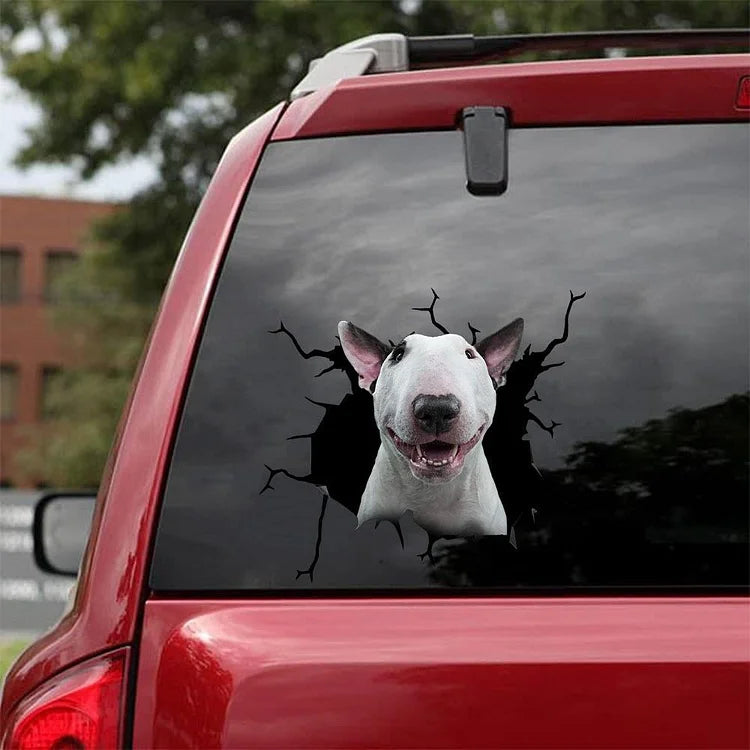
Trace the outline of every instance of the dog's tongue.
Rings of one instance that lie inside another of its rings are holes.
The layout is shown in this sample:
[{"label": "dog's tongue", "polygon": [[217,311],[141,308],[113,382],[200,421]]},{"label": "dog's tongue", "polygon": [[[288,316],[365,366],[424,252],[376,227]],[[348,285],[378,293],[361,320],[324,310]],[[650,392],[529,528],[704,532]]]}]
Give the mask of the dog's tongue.
[{"label": "dog's tongue", "polygon": [[422,454],[427,458],[434,460],[439,460],[450,459],[454,453],[455,445],[438,441],[432,441],[430,442],[421,444],[420,447]]}]

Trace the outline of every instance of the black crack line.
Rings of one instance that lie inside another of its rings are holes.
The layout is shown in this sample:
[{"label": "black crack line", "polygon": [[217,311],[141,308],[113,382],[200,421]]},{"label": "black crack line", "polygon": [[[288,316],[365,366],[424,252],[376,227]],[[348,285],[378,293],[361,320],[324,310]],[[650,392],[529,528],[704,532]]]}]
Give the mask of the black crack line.
[{"label": "black crack line", "polygon": [[283,321],[280,321],[280,325],[278,329],[268,331],[269,333],[274,334],[284,333],[288,336],[296,350],[304,359],[308,360],[315,357],[327,359],[332,363],[314,376],[317,378],[335,369],[342,369],[341,357],[337,357],[337,346],[330,350],[324,350],[316,348],[306,352],[301,346],[295,335],[284,326]]},{"label": "black crack line", "polygon": [[305,395],[305,400],[312,404],[320,407],[325,409],[326,411],[335,408],[339,405],[331,403],[320,402],[306,396]]},{"label": "black crack line", "polygon": [[[579,295],[574,295],[571,289],[569,290],[570,298],[567,307],[564,320],[564,328],[562,336],[554,339],[548,344],[546,348],[541,354],[542,361],[559,345],[567,341],[569,333],[569,318],[574,303],[586,296],[586,292]],[[546,370],[552,367],[559,366],[564,363],[546,366]]]},{"label": "black crack line", "polygon": [[394,527],[396,531],[399,538],[400,544],[402,549],[406,548],[405,547],[404,539],[399,520],[391,520],[390,522]]},{"label": "black crack line", "polygon": [[550,425],[545,425],[536,415],[529,411],[529,419],[539,426],[543,430],[548,433],[552,437],[554,437],[554,429],[559,426],[562,424],[553,420],[552,419]]},{"label": "black crack line", "polygon": [[422,553],[418,554],[418,558],[423,561],[426,556],[429,560],[434,565],[435,561],[432,551],[434,545],[441,537],[433,534],[427,531],[428,535],[428,545],[426,550]]},{"label": "black crack line", "polygon": [[272,490],[276,489],[271,484],[273,478],[279,474],[281,474],[291,479],[302,482],[308,483],[312,483],[312,475],[301,476],[295,475],[283,468],[273,469],[267,465],[264,464],[265,468],[269,471],[269,475],[265,485],[260,491],[259,494],[263,494],[267,490]]},{"label": "black crack line", "polygon": [[[396,531],[399,538],[400,544],[402,549],[406,548],[405,547],[404,539],[399,520],[387,519],[390,524],[392,524]],[[384,519],[375,521],[375,529],[377,529]]]},{"label": "black crack line", "polygon": [[554,363],[540,366],[539,373],[540,374],[554,368],[560,367],[564,365],[565,361]]},{"label": "black crack line", "polygon": [[297,580],[304,575],[308,575],[311,583],[313,582],[314,572],[320,557],[320,551],[322,540],[323,524],[329,495],[324,492],[317,527],[317,536],[314,557],[308,569],[302,570],[298,569],[295,580]]},{"label": "black crack line", "polygon": [[[565,361],[544,364],[544,360],[555,348],[568,340],[570,329],[570,314],[574,303],[586,297],[586,292],[576,295],[569,289],[570,295],[565,314],[563,331],[561,337],[552,339],[544,350],[537,352],[531,351],[531,344],[527,345],[522,358],[520,362],[528,362],[536,371],[533,381],[546,371],[565,365]],[[554,439],[554,429],[562,424],[552,420],[548,426],[527,407],[526,409],[527,421],[532,421]],[[525,406],[532,402],[542,400],[535,389],[533,394],[525,399],[524,404]]]},{"label": "black crack line", "polygon": [[335,349],[329,350],[313,349],[307,352],[302,348],[295,335],[284,326],[283,321],[280,321],[280,325],[278,329],[267,331],[272,334],[284,333],[289,337],[298,353],[305,359],[310,359],[314,357],[321,357],[329,359],[332,359],[334,354]]},{"label": "black crack line", "polygon": [[436,320],[434,313],[435,304],[439,297],[433,288],[431,288],[433,299],[431,303],[428,307],[415,307],[411,309],[415,311],[429,312],[432,324],[440,331],[444,334],[448,334],[449,332],[445,327]]}]

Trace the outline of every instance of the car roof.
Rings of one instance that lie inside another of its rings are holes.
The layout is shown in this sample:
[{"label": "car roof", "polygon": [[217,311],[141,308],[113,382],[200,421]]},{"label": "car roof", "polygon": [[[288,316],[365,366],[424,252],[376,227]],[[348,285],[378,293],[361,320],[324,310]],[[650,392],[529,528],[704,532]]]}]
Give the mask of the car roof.
[{"label": "car roof", "polygon": [[292,101],[343,79],[371,74],[406,71],[432,67],[451,67],[490,61],[506,60],[513,55],[528,52],[574,50],[580,52],[592,50],[606,51],[633,49],[689,49],[721,45],[747,50],[748,29],[660,29],[655,30],[598,31],[476,37],[472,34],[411,37],[398,33],[386,33],[374,34],[351,41],[330,51],[322,57],[311,61],[308,73],[291,92]]},{"label": "car roof", "polygon": [[747,121],[750,110],[737,106],[741,81],[747,77],[750,55],[743,53],[726,54],[612,58],[497,64],[376,74],[342,79],[289,103],[271,139],[275,140],[348,134],[455,128],[457,114],[466,106],[504,106],[510,113],[512,127],[612,124],[642,124]]}]

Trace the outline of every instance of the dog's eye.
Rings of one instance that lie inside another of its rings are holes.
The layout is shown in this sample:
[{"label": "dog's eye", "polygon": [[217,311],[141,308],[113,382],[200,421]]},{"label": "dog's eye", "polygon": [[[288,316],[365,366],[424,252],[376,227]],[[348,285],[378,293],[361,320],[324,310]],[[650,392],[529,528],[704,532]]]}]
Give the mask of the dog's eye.
[{"label": "dog's eye", "polygon": [[467,358],[469,359],[473,359],[477,356],[476,355],[472,349],[466,349],[465,353]]},{"label": "dog's eye", "polygon": [[401,361],[404,355],[405,351],[405,346],[399,346],[394,349],[391,356],[393,363],[397,363]]}]

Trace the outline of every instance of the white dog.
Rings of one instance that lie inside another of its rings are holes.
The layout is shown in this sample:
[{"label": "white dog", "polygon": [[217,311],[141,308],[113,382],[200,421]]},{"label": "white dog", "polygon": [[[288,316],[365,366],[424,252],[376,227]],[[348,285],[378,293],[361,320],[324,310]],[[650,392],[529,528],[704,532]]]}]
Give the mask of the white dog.
[{"label": "white dog", "polygon": [[412,333],[392,349],[370,334],[348,322],[339,322],[338,333],[345,355],[358,374],[360,386],[373,393],[375,419],[382,441],[357,514],[359,525],[370,519],[399,519],[408,509],[418,524],[436,536],[506,535],[507,518],[480,442],[494,418],[496,399],[495,388],[504,383],[504,375],[518,351],[523,331],[523,320],[519,318],[473,347],[461,335],[449,334],[432,337]]}]

